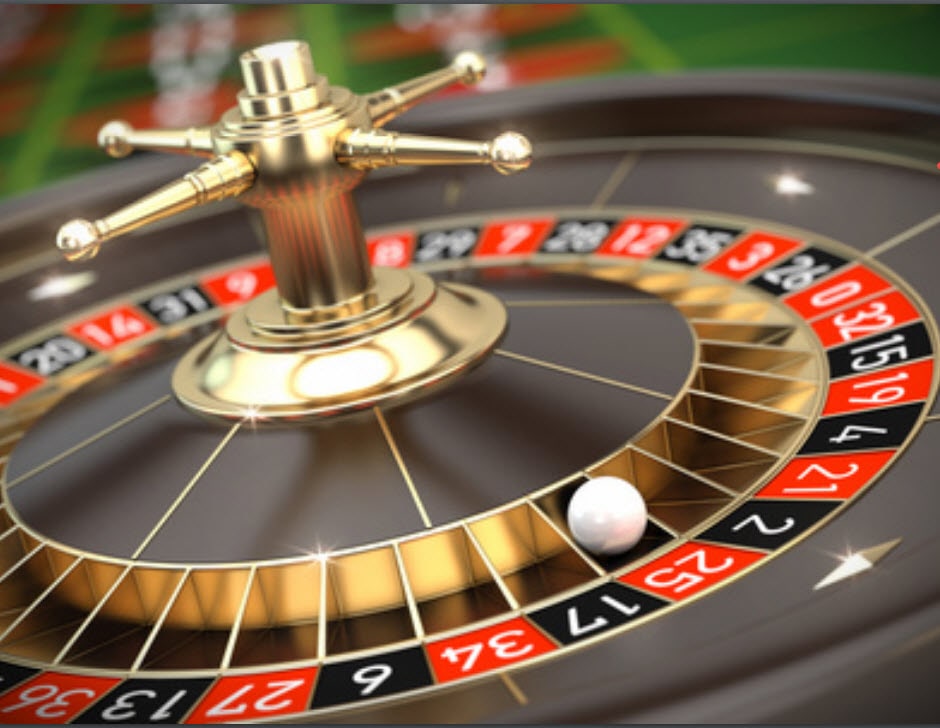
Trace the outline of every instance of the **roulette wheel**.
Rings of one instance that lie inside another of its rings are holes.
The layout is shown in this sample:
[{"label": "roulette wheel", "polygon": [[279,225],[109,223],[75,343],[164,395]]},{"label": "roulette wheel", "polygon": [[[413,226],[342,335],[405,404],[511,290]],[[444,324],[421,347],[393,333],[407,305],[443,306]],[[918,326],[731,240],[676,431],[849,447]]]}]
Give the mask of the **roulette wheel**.
[{"label": "roulette wheel", "polygon": [[[470,722],[931,720],[940,706],[926,677],[938,666],[937,497],[933,475],[938,430],[936,293],[940,88],[928,81],[846,74],[708,74],[662,79],[605,79],[430,103],[409,112],[398,136],[373,129],[437,87],[480,75],[472,59],[418,81],[359,98],[329,86],[295,44],[274,44],[243,56],[246,89],[216,127],[169,134],[106,126],[101,143],[116,155],[138,146],[218,155],[192,173],[192,160],[136,158],[4,206],[0,383],[3,508],[0,541],[0,718],[5,722]],[[607,477],[631,483],[644,498],[648,520],[638,543],[610,554],[575,536],[565,511],[585,485]],[[527,137],[535,142],[532,168],[507,178],[476,166],[436,166],[468,161],[516,172],[528,162]],[[143,222],[154,222],[118,242],[100,243]],[[176,176],[156,197],[133,203]]]}]

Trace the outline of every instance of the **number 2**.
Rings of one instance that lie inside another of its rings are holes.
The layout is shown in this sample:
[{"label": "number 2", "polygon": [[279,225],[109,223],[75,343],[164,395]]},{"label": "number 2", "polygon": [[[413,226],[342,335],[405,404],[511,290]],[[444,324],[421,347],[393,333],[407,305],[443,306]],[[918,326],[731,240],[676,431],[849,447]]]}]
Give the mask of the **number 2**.
[{"label": "number 2", "polygon": [[779,535],[793,528],[796,522],[792,517],[787,517],[782,526],[774,527],[768,525],[759,514],[754,513],[732,527],[732,532],[738,532],[750,525],[753,524],[762,535],[768,536]]}]

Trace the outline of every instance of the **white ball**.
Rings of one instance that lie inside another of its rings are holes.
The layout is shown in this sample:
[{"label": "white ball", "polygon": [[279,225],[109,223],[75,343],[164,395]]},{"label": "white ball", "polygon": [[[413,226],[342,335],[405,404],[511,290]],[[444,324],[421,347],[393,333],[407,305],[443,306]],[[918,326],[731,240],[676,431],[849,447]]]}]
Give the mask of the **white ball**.
[{"label": "white ball", "polygon": [[579,545],[592,553],[608,555],[621,553],[631,548],[641,539],[647,524],[647,507],[640,492],[628,481],[612,476],[600,476],[584,483],[575,492],[568,506],[567,521],[572,534]]}]

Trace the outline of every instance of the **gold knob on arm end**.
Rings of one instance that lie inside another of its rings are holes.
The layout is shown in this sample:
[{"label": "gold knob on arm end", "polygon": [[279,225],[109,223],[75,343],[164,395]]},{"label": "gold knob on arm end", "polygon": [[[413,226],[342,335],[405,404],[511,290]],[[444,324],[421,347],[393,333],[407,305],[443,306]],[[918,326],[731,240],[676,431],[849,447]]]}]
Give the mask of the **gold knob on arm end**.
[{"label": "gold knob on arm end", "polygon": [[428,394],[485,361],[506,331],[507,313],[497,296],[457,282],[442,287],[422,271],[373,266],[352,191],[371,169],[386,166],[464,164],[487,165],[506,175],[528,168],[533,150],[525,137],[511,131],[481,142],[383,131],[380,126],[433,93],[458,83],[477,83],[486,72],[483,57],[470,51],[459,54],[444,68],[364,97],[334,86],[316,72],[306,43],[286,40],[249,50],[240,59],[245,86],[233,107],[212,128],[138,130],[119,120],[103,126],[98,141],[111,156],[124,156],[138,148],[209,156],[201,166],[101,219],[70,221],[58,232],[57,247],[69,261],[92,259],[105,241],[210,202],[245,194],[241,201],[257,210],[277,286],[232,313],[223,325],[225,333],[204,339],[177,362],[171,388],[182,405],[209,418],[244,421],[246,413],[281,424],[315,421],[404,403]]},{"label": "gold knob on arm end", "polygon": [[504,175],[509,175],[525,170],[530,166],[532,154],[532,145],[525,136],[514,132],[505,132],[494,139],[490,144],[490,161],[493,167],[500,173]]},{"label": "gold knob on arm end", "polygon": [[97,254],[101,243],[107,236],[101,233],[95,223],[82,219],[76,219],[68,222],[61,227],[57,235],[56,245],[65,258],[71,262],[89,260]]},{"label": "gold knob on arm end", "polygon": [[458,74],[459,80],[465,84],[473,84],[479,82],[485,76],[486,68],[485,60],[482,55],[474,51],[462,51],[452,60],[451,67],[456,74]]},{"label": "gold knob on arm end", "polygon": [[488,142],[468,141],[400,133],[374,129],[370,130],[354,129],[338,137],[335,149],[336,160],[356,169],[375,169],[380,167],[408,165],[483,164],[489,164],[502,174],[510,174],[527,169],[531,160],[531,145],[525,137],[513,132],[507,132]]},{"label": "gold knob on arm end", "polygon": [[211,159],[192,172],[107,216],[93,222],[80,219],[70,221],[60,228],[57,238],[57,247],[70,262],[93,259],[103,242],[152,222],[164,219],[199,205],[239,195],[253,184],[255,176],[254,167],[246,155],[237,151]]},{"label": "gold knob on arm end", "polygon": [[128,123],[121,120],[111,120],[99,129],[97,140],[98,146],[105,150],[108,155],[114,158],[122,158],[127,156],[133,151],[133,147],[129,140],[129,136],[133,133],[133,129]]},{"label": "gold knob on arm end", "polygon": [[368,95],[365,98],[371,120],[374,126],[380,127],[419,103],[429,96],[455,83],[474,84],[485,76],[485,60],[480,54],[472,51],[463,51],[457,55],[450,65],[444,68]]}]

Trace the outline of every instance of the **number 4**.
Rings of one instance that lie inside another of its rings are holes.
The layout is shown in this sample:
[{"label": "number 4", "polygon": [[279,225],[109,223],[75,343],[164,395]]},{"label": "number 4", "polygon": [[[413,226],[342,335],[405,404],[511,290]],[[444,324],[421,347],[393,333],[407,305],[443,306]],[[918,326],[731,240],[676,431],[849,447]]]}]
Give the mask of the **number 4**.
[{"label": "number 4", "polygon": [[882,435],[889,433],[887,428],[850,424],[844,427],[841,433],[835,436],[828,438],[830,442],[838,444],[862,439],[862,434],[857,433],[868,433]]}]

